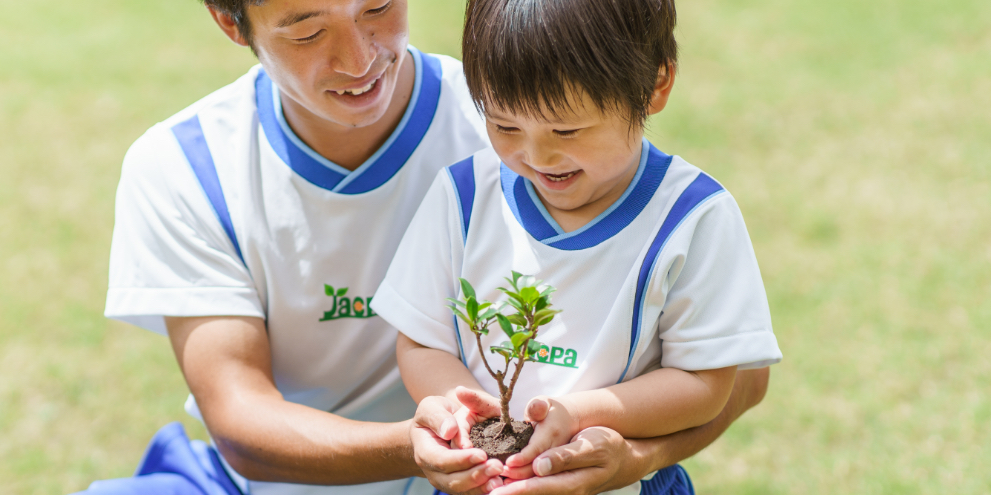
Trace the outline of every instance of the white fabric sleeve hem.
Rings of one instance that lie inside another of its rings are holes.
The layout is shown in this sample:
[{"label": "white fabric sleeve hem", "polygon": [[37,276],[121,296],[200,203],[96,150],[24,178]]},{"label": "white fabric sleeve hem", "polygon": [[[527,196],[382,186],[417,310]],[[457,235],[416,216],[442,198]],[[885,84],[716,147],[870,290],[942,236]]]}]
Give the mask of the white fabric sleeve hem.
[{"label": "white fabric sleeve hem", "polygon": [[781,361],[782,355],[778,347],[775,335],[769,330],[761,330],[696,341],[684,342],[662,341],[662,367],[693,371],[723,368],[736,365],[740,369],[752,369],[766,367]]},{"label": "white fabric sleeve hem", "polygon": [[108,290],[105,316],[132,324],[163,335],[167,335],[163,316],[189,317],[210,316],[243,316],[265,318],[265,314],[254,290],[248,288],[226,287],[185,287],[183,288],[112,288]]},{"label": "white fabric sleeve hem", "polygon": [[[457,329],[453,327],[453,314],[451,324],[446,325],[419,311],[396,291],[387,279],[379,287],[371,304],[374,311],[391,325],[412,340],[423,346],[447,352],[460,359],[460,354],[457,343]],[[445,335],[450,337],[445,339]]]}]

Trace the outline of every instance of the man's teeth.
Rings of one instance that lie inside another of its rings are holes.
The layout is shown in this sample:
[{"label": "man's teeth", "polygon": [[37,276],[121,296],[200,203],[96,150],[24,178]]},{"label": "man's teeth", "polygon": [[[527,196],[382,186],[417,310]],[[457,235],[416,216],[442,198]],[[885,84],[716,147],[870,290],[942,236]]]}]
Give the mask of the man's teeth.
[{"label": "man's teeth", "polygon": [[557,175],[545,174],[545,176],[551,181],[556,182],[565,181],[573,176],[578,172],[569,172],[569,173]]},{"label": "man's teeth", "polygon": [[364,93],[371,90],[374,86],[376,81],[373,81],[366,86],[361,88],[354,89],[348,90],[337,90],[336,92],[340,95],[347,93],[356,96]]}]

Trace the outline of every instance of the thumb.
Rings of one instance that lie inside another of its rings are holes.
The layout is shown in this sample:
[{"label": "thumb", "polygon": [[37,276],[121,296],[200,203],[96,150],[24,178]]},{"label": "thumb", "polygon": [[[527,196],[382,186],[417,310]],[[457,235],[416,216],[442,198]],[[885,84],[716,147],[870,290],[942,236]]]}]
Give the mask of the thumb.
[{"label": "thumb", "polygon": [[525,411],[525,416],[529,421],[538,422],[542,421],[545,419],[550,408],[550,404],[546,397],[539,396],[532,399],[528,404]]},{"label": "thumb", "polygon": [[419,426],[428,428],[434,432],[437,436],[445,440],[450,440],[458,433],[457,422],[453,415],[456,407],[451,401],[444,397],[432,396],[424,399],[418,407],[413,421]]},{"label": "thumb", "polygon": [[458,401],[476,415],[484,417],[493,417],[501,414],[501,408],[497,399],[486,393],[459,386],[455,392]]}]

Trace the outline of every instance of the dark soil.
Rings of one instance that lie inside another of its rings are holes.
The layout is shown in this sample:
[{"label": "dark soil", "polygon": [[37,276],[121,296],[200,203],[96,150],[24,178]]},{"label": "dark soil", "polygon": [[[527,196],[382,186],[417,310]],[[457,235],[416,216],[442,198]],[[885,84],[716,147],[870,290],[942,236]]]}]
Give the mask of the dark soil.
[{"label": "dark soil", "polygon": [[489,458],[493,458],[505,462],[508,457],[521,451],[528,443],[534,431],[533,423],[522,421],[514,421],[509,425],[503,424],[498,416],[476,424],[470,429],[469,438],[473,446],[486,452]]}]

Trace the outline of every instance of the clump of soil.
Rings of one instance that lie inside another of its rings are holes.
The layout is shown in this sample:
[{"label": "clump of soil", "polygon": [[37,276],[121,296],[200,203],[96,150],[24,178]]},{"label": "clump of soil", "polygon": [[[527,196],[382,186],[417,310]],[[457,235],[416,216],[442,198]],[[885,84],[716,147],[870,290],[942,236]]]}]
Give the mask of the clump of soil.
[{"label": "clump of soil", "polygon": [[502,423],[499,417],[494,417],[476,424],[470,429],[469,438],[473,446],[486,452],[489,458],[497,459],[503,462],[512,455],[520,452],[528,443],[534,431],[534,424],[524,421],[513,421],[509,424]]}]

